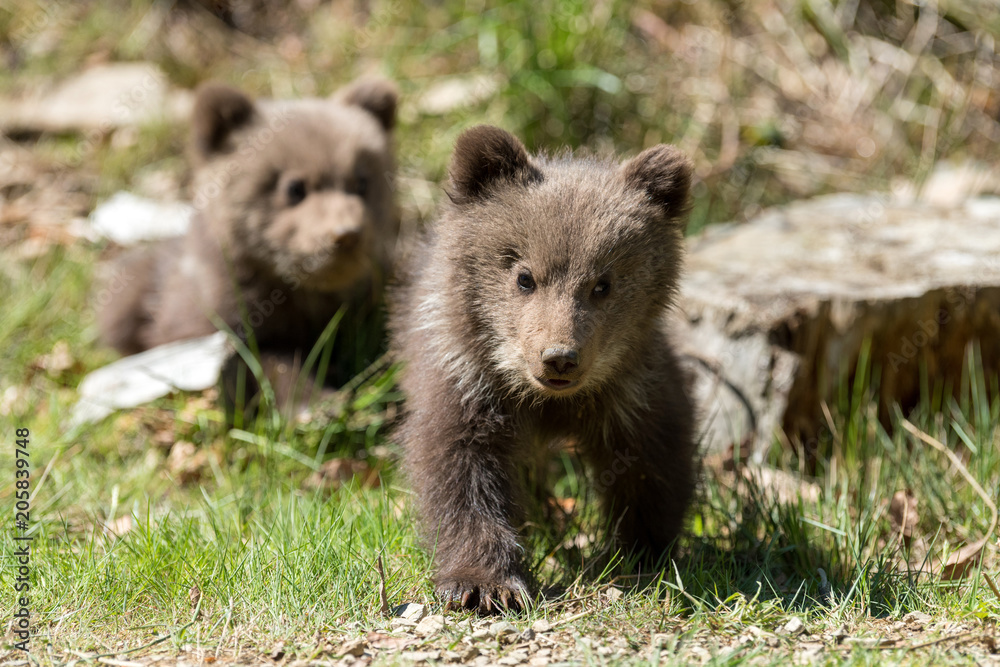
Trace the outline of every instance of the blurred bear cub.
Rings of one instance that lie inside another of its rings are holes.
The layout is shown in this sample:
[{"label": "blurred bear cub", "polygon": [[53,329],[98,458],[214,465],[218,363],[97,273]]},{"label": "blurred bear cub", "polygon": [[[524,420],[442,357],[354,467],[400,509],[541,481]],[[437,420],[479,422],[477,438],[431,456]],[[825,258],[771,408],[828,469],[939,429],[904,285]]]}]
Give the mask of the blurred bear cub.
[{"label": "blurred bear cub", "polygon": [[518,535],[522,521],[524,468],[551,442],[569,438],[590,466],[618,541],[654,562],[668,551],[679,530],[695,484],[693,410],[684,375],[665,331],[664,316],[677,291],[687,213],[691,166],[676,148],[660,144],[621,164],[589,158],[529,156],[520,141],[498,127],[478,126],[459,136],[451,164],[451,201],[440,220],[420,240],[390,301],[391,346],[405,363],[401,382],[408,401],[398,437],[405,450],[405,465],[417,495],[427,537],[436,550],[436,589],[450,606],[489,612],[523,605],[531,585]]},{"label": "blurred bear cub", "polygon": [[397,104],[396,86],[381,79],[360,79],[326,100],[255,101],[238,90],[219,84],[205,84],[198,90],[192,121],[193,201],[197,212],[185,236],[126,252],[117,262],[116,273],[130,277],[125,289],[98,313],[102,341],[127,355],[176,340],[205,335],[217,330],[211,319],[216,316],[244,337],[251,329],[260,348],[293,359],[310,350],[331,318],[344,303],[357,312],[378,300],[384,274],[388,271],[399,224],[388,179],[394,170],[391,136]]}]

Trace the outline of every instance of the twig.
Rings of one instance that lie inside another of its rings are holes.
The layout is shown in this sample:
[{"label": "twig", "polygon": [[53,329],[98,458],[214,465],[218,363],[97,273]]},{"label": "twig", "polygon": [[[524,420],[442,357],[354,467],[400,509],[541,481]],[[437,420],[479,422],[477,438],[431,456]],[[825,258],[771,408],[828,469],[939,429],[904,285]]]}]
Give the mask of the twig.
[{"label": "twig", "polygon": [[[981,551],[982,548],[995,533],[998,521],[998,511],[995,503],[970,473],[955,453],[939,441],[917,428],[907,420],[903,419],[902,424],[905,429],[920,440],[945,454],[982,499],[989,508],[992,516],[989,528],[981,539],[968,548],[969,552]],[[939,563],[939,566],[949,566],[949,562]]]},{"label": "twig", "polygon": [[995,596],[1000,600],[1000,591],[990,577],[985,571],[981,573],[985,580]]},{"label": "twig", "polygon": [[563,624],[572,622],[592,613],[593,613],[594,609],[590,609],[578,613],[572,616],[561,619],[550,625],[552,629],[558,626]]},{"label": "twig", "polygon": [[380,581],[379,592],[381,604],[381,614],[386,617],[390,617],[390,611],[388,603],[387,594],[386,580],[384,572],[382,557],[380,553],[377,559],[377,563],[376,563]]},{"label": "twig", "polygon": [[963,639],[974,634],[974,631],[967,631],[961,633],[928,641],[918,644],[902,647],[902,650],[913,650],[950,641],[950,640]]},{"label": "twig", "polygon": [[975,634],[975,631],[967,631],[923,642],[917,644],[897,646],[895,645],[884,645],[870,646],[866,647],[860,644],[853,644],[845,646],[831,647],[839,651],[848,651],[856,649],[890,651],[895,650],[906,651],[910,651],[919,649],[953,640],[963,639]]}]

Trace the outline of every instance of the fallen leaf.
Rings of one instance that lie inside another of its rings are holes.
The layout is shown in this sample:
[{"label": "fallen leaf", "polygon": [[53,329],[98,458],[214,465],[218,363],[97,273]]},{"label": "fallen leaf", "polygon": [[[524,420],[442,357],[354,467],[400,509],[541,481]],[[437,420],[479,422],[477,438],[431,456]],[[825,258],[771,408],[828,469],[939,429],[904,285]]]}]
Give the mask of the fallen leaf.
[{"label": "fallen leaf", "polygon": [[805,502],[818,502],[820,495],[820,488],[817,484],[804,480],[797,476],[784,471],[760,466],[743,466],[741,470],[744,482],[754,484],[760,489],[767,489],[769,493],[776,497],[780,503],[797,503],[800,499]]},{"label": "fallen leaf", "polygon": [[120,517],[110,523],[105,525],[105,533],[117,537],[121,537],[130,531],[133,526],[132,518],[130,514],[127,514]]},{"label": "fallen leaf", "polygon": [[951,553],[945,563],[936,565],[935,570],[940,569],[942,580],[947,581],[963,578],[978,562],[987,540],[985,538],[967,545]]},{"label": "fallen leaf", "polygon": [[337,649],[336,654],[338,656],[350,655],[358,658],[364,654],[365,646],[365,640],[360,638],[355,638],[346,641]]},{"label": "fallen leaf", "polygon": [[269,656],[272,660],[277,661],[281,660],[285,654],[285,642],[280,642],[275,645],[269,654]]},{"label": "fallen leaf", "polygon": [[70,351],[69,345],[65,341],[61,340],[56,342],[49,354],[42,355],[35,360],[34,365],[38,368],[45,371],[52,377],[57,377],[74,366],[75,361]]},{"label": "fallen leaf", "polygon": [[910,546],[912,536],[918,520],[917,499],[910,491],[898,491],[894,494],[890,503],[889,511],[891,527],[893,535],[898,536],[906,546]]},{"label": "fallen leaf", "polygon": [[167,462],[167,467],[171,474],[179,480],[181,484],[195,481],[201,477],[203,469],[208,466],[208,453],[189,441],[178,441],[171,447]]},{"label": "fallen leaf", "polygon": [[[913,426],[909,421],[903,420],[902,426],[920,440],[945,454],[977,493],[990,510],[991,514],[990,526],[984,535],[993,536],[998,523],[998,508],[990,495],[969,472],[960,458],[943,444],[934,438]],[[942,580],[952,580],[962,578],[981,557],[983,548],[989,538],[983,538],[952,553],[943,564],[938,561],[933,568],[940,571]]]},{"label": "fallen leaf", "polygon": [[200,589],[197,585],[193,585],[189,590],[189,599],[193,608],[197,607],[201,599],[201,593]]},{"label": "fallen leaf", "polygon": [[397,651],[416,642],[417,638],[410,636],[393,636],[382,633],[372,632],[367,635],[366,640],[370,647],[382,650],[392,650]]},{"label": "fallen leaf", "polygon": [[374,469],[365,461],[346,458],[336,458],[327,461],[305,481],[305,487],[309,489],[336,489],[355,478],[358,478],[363,488],[379,488],[380,482],[377,465]]}]

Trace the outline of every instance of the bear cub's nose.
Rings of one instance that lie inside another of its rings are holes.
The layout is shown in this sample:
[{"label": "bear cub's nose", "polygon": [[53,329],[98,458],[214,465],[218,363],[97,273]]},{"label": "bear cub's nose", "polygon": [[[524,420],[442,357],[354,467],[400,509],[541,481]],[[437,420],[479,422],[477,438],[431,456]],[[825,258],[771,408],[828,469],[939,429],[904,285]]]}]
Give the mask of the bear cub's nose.
[{"label": "bear cub's nose", "polygon": [[361,238],[361,231],[352,229],[350,230],[346,230],[335,237],[335,244],[337,249],[343,252],[349,252],[355,249],[360,244]]},{"label": "bear cub's nose", "polygon": [[566,374],[577,368],[579,356],[576,350],[564,348],[548,348],[542,354],[542,361],[546,366],[560,374]]}]

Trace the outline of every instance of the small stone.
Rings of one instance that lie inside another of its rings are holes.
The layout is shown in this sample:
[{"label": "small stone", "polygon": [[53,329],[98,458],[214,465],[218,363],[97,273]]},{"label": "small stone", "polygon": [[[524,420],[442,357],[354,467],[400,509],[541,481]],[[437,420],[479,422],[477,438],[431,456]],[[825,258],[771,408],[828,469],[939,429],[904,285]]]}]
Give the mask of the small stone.
[{"label": "small stone", "polygon": [[417,622],[413,620],[404,618],[394,618],[390,620],[389,626],[393,630],[403,630],[405,631],[416,627]]},{"label": "small stone", "polygon": [[792,617],[781,629],[780,633],[793,637],[799,635],[805,630],[805,626],[802,620],[797,617]]},{"label": "small stone", "polygon": [[414,632],[421,637],[428,637],[438,633],[442,630],[445,624],[445,620],[443,615],[431,615],[423,618],[415,627]]},{"label": "small stone", "polygon": [[545,619],[538,619],[532,624],[531,629],[536,633],[546,633],[550,631],[552,627],[550,622]]},{"label": "small stone", "polygon": [[492,624],[489,629],[489,634],[498,638],[499,639],[505,638],[511,635],[518,635],[517,631],[512,624],[506,621],[501,621]]},{"label": "small stone", "polygon": [[528,663],[530,665],[533,667],[546,667],[550,662],[550,658],[543,656],[535,656],[530,659]]},{"label": "small stone", "polygon": [[471,639],[475,640],[479,640],[491,637],[491,632],[487,629],[476,629],[471,635]]},{"label": "small stone", "polygon": [[925,625],[931,621],[932,617],[924,612],[914,611],[904,616],[902,620],[906,623],[912,625]]},{"label": "small stone", "polygon": [[532,628],[528,628],[520,633],[520,639],[524,641],[532,641],[535,637],[535,632]]},{"label": "small stone", "polygon": [[479,655],[479,649],[474,646],[469,645],[458,650],[462,662],[466,663],[471,661]]},{"label": "small stone", "polygon": [[399,659],[412,662],[423,662],[439,660],[441,656],[441,651],[404,651],[399,654]]},{"label": "small stone", "polygon": [[359,638],[355,638],[344,642],[337,651],[337,655],[341,656],[346,655],[351,655],[357,657],[363,655],[365,648],[365,643],[363,639]]},{"label": "small stone", "polygon": [[393,611],[393,616],[410,620],[416,623],[422,620],[427,615],[427,609],[425,605],[414,603],[407,603],[396,607]]},{"label": "small stone", "polygon": [[278,642],[272,649],[269,654],[270,658],[275,661],[281,660],[285,654],[285,646],[284,642]]}]

